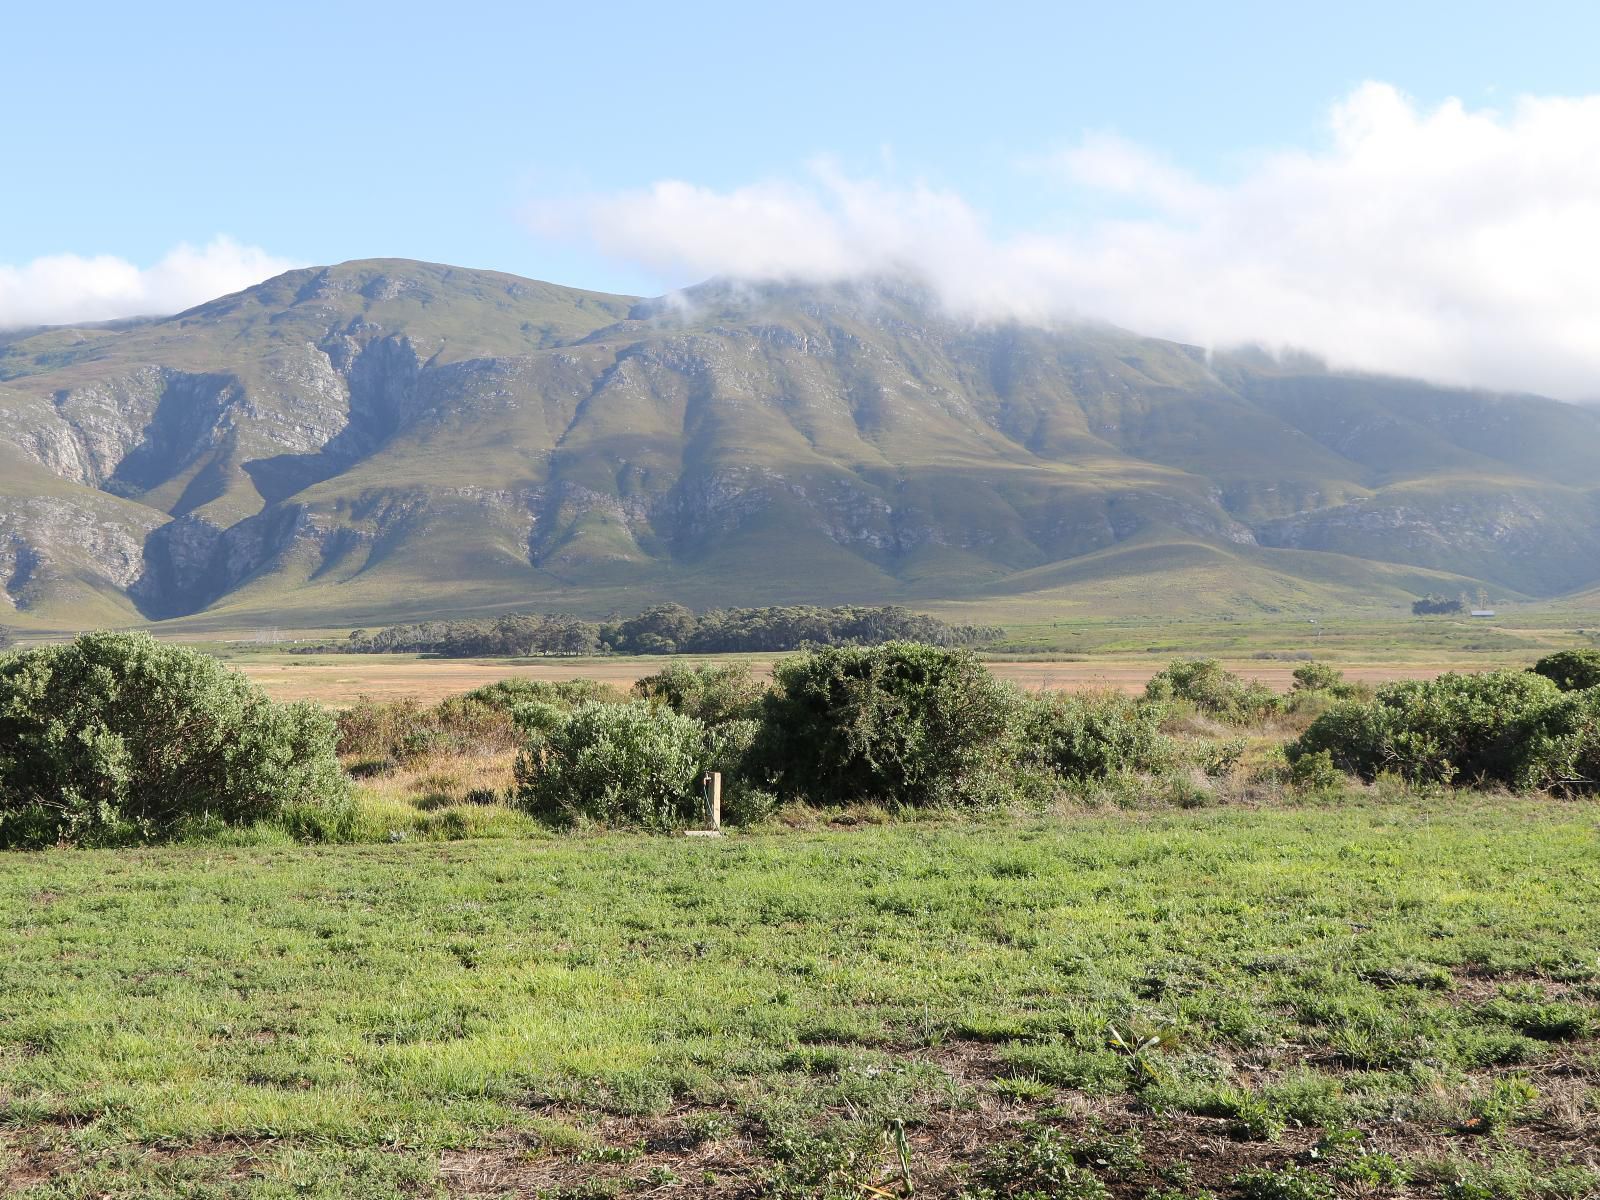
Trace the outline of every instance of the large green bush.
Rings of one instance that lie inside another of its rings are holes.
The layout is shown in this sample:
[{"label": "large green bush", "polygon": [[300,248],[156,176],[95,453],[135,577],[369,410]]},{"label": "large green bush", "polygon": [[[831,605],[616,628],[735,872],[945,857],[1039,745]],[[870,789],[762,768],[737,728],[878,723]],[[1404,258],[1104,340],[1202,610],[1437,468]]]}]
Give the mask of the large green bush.
[{"label": "large green bush", "polygon": [[1563,691],[1578,691],[1600,686],[1600,650],[1588,648],[1559,651],[1540,659],[1531,669],[1535,673],[1550,679]]},{"label": "large green bush", "polygon": [[1216,659],[1176,660],[1151,679],[1146,688],[1146,699],[1161,702],[1186,702],[1202,713],[1223,721],[1242,723],[1268,716],[1277,706],[1277,696],[1263,684],[1248,681],[1224,669]]},{"label": "large green bush", "polygon": [[33,649],[0,659],[0,845],[38,845],[63,840],[102,844],[159,838],[190,824],[219,821],[234,826],[285,817],[326,828],[349,814],[348,786],[334,753],[334,721],[312,704],[275,704],[242,676],[205,654],[159,643],[145,634],[95,633],[66,644]]},{"label": "large green bush", "polygon": [[1136,772],[1156,772],[1173,765],[1177,747],[1159,729],[1166,712],[1161,705],[1112,692],[1098,693],[1056,693],[1030,698],[1025,719],[1022,746],[1024,758],[1065,780],[1083,780]]},{"label": "large green bush", "polygon": [[1589,792],[1600,788],[1600,687],[1565,692],[1544,708],[1530,728],[1518,782],[1523,786],[1571,792]]},{"label": "large green bush", "polygon": [[1024,698],[1014,687],[997,681],[971,652],[908,642],[893,642],[874,647],[831,647],[783,659],[774,667],[774,687],[763,699],[761,735],[754,754],[759,767],[785,793],[824,806],[871,800],[911,806],[986,803],[998,798],[1011,781]]},{"label": "large green bush", "polygon": [[523,808],[542,819],[570,822],[582,819],[668,830],[695,818],[700,801],[699,782],[708,758],[705,726],[697,720],[642,701],[613,704],[588,701],[566,712],[535,701],[516,710],[528,740],[515,765],[516,795]]},{"label": "large green bush", "polygon": [[1586,752],[1584,737],[1593,737],[1593,722],[1586,725],[1582,703],[1563,708],[1563,696],[1552,681],[1527,671],[1502,671],[1475,674],[1446,674],[1432,680],[1411,680],[1384,685],[1371,701],[1344,701],[1322,714],[1288,750],[1291,759],[1325,750],[1337,767],[1369,779],[1386,770],[1416,782],[1497,782],[1515,786],[1548,786],[1557,782],[1560,756],[1580,763]]}]

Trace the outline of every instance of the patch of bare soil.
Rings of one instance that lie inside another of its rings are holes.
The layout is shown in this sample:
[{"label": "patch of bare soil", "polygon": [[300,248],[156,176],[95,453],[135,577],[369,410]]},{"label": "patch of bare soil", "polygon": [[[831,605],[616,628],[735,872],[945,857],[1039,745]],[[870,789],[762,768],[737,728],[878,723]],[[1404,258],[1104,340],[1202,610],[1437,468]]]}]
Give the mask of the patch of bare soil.
[{"label": "patch of bare soil", "polygon": [[[1273,1142],[1246,1140],[1230,1119],[1173,1113],[1153,1115],[1130,1096],[1099,1098],[1063,1091],[1048,1105],[1023,1104],[1001,1097],[989,1085],[1001,1072],[990,1044],[959,1042],[915,1054],[940,1066],[974,1102],[933,1110],[925,1121],[907,1130],[911,1192],[887,1136],[875,1170],[832,1182],[863,1197],[956,1197],[1006,1147],[1043,1125],[1080,1140],[1136,1134],[1143,1147],[1140,1167],[1122,1172],[1097,1168],[1113,1200],[1140,1200],[1153,1191],[1205,1189],[1226,1196],[1237,1174],[1256,1169],[1314,1165],[1319,1131],[1292,1127]],[[573,1152],[540,1146],[534,1138],[510,1136],[478,1150],[445,1152],[439,1168],[448,1194],[460,1200],[482,1197],[570,1198],[618,1194],[745,1200],[766,1195],[774,1166],[759,1128],[741,1121],[733,1111],[684,1106],[659,1117],[603,1117],[575,1108],[548,1108],[542,1112],[588,1130],[602,1149]],[[1600,1168],[1600,1148],[1586,1104],[1593,1073],[1581,1065],[1597,1048],[1574,1045],[1527,1074],[1539,1089],[1544,1116],[1489,1138],[1444,1125],[1386,1122],[1366,1126],[1361,1150],[1387,1152],[1402,1160],[1486,1159],[1509,1148],[1527,1151],[1542,1161]],[[705,1128],[722,1129],[718,1136],[702,1137]]]}]

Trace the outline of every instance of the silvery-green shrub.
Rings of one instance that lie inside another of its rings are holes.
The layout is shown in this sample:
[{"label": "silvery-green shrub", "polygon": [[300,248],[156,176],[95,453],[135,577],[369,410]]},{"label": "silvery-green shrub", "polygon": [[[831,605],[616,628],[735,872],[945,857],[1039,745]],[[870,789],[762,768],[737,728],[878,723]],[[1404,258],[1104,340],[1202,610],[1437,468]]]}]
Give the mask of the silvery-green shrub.
[{"label": "silvery-green shrub", "polygon": [[515,765],[516,795],[520,804],[535,816],[562,821],[587,820],[668,830],[694,819],[700,802],[700,781],[707,759],[706,729],[701,722],[658,705],[637,701],[617,704],[585,702],[562,714],[549,706],[520,708],[517,713],[528,740]]},{"label": "silvery-green shrub", "polygon": [[38,647],[0,659],[0,845],[41,845],[62,840],[96,844],[155,839],[194,825],[244,825],[294,814],[299,821],[315,813],[322,828],[336,825],[349,814],[348,784],[336,758],[334,721],[313,704],[276,704],[243,676],[203,653],[158,642],[146,634],[92,633],[67,644]]}]

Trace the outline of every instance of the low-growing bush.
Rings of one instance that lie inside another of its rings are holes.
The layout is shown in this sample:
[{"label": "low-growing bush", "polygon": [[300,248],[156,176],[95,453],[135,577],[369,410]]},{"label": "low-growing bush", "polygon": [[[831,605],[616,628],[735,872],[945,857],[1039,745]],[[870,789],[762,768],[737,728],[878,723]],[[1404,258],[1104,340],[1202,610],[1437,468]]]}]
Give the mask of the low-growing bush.
[{"label": "low-growing bush", "polygon": [[1276,695],[1263,684],[1246,680],[1224,669],[1216,659],[1177,660],[1152,678],[1146,686],[1146,699],[1159,702],[1185,701],[1199,711],[1223,721],[1242,723],[1261,719],[1274,711],[1278,704]]},{"label": "low-growing bush", "polygon": [[482,686],[466,694],[466,698],[508,712],[521,704],[534,701],[570,708],[587,701],[617,703],[625,698],[616,688],[605,682],[583,678],[557,681],[512,677]]},{"label": "low-growing bush", "polygon": [[1477,674],[1445,674],[1433,680],[1411,680],[1384,685],[1371,701],[1344,701],[1317,718],[1287,750],[1291,763],[1325,751],[1334,767],[1370,779],[1389,771],[1415,783],[1494,782],[1516,787],[1561,787],[1571,790],[1591,788],[1600,772],[1600,693],[1561,693],[1553,682],[1541,675],[1522,671],[1496,671]]},{"label": "low-growing bush", "polygon": [[1112,692],[1082,693],[1044,693],[1029,699],[1024,718],[1022,753],[1026,759],[1065,780],[1103,778],[1120,773],[1161,771],[1174,763],[1177,747],[1160,729],[1165,713],[1163,706]]},{"label": "low-growing bush", "polygon": [[1290,765],[1290,781],[1295,788],[1309,792],[1325,792],[1334,790],[1346,782],[1346,776],[1334,762],[1330,750],[1323,748],[1312,752],[1303,753],[1293,758]]},{"label": "low-growing bush", "polygon": [[1308,694],[1322,694],[1334,699],[1368,698],[1372,693],[1369,685],[1347,681],[1342,671],[1330,664],[1318,661],[1313,661],[1296,668],[1292,673],[1291,699]]},{"label": "low-growing bush", "polygon": [[470,696],[449,697],[430,709],[411,698],[382,703],[365,697],[337,717],[339,754],[403,765],[434,756],[484,754],[514,750],[519,743],[515,721],[509,711]]},{"label": "low-growing bush", "polygon": [[634,684],[633,693],[636,697],[664,705],[678,713],[694,717],[710,727],[733,721],[752,721],[758,716],[765,687],[744,664],[686,666],[680,663],[670,663],[661,672],[641,678]]},{"label": "low-growing bush", "polygon": [[642,701],[614,704],[588,701],[563,714],[547,704],[541,712],[528,705],[518,710],[530,738],[515,765],[516,798],[523,809],[542,819],[569,822],[584,820],[670,830],[695,817],[700,802],[699,783],[706,760],[706,728],[700,721]]},{"label": "low-growing bush", "polygon": [[1026,700],[1018,690],[995,679],[972,653],[907,642],[893,642],[877,647],[831,647],[781,660],[774,668],[775,686],[763,699],[761,736],[755,749],[756,764],[787,793],[824,806],[873,801],[917,807],[992,802],[1014,783],[1017,735]]},{"label": "low-growing bush", "polygon": [[348,785],[336,759],[334,721],[312,704],[276,704],[254,685],[207,654],[159,643],[145,634],[96,633],[0,659],[0,845],[41,845],[63,840],[103,844],[172,836],[187,825],[246,825],[295,813],[300,824],[334,827],[349,814]]},{"label": "low-growing bush", "polygon": [[1557,652],[1539,659],[1530,670],[1551,680],[1563,691],[1578,691],[1600,686],[1600,649],[1583,648]]}]

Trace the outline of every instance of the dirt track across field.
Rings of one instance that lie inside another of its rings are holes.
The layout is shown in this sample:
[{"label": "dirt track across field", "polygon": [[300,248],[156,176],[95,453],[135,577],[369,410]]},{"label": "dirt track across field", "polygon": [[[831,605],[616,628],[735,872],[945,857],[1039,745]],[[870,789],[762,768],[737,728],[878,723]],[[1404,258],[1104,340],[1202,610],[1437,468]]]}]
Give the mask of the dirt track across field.
[{"label": "dirt track across field", "polygon": [[[241,660],[235,664],[279,700],[311,699],[334,707],[346,706],[362,695],[387,701],[411,695],[426,704],[504,678],[516,676],[552,680],[586,678],[604,680],[625,689],[640,677],[661,670],[668,660],[689,663],[729,661],[688,656],[675,660],[656,657],[632,657],[556,660],[536,663],[511,663],[493,660],[447,660],[375,655],[328,655]],[[1076,690],[1111,688],[1131,693],[1142,690],[1147,680],[1166,663],[1140,659],[1098,659],[1085,661],[991,662],[991,671],[1030,690],[1047,689]],[[1411,677],[1430,677],[1450,668],[1445,664],[1356,664],[1340,664],[1349,680],[1376,682]],[[1295,664],[1251,660],[1225,663],[1242,676],[1262,681],[1280,692],[1289,689]],[[772,658],[745,658],[757,672],[766,672]]]}]

